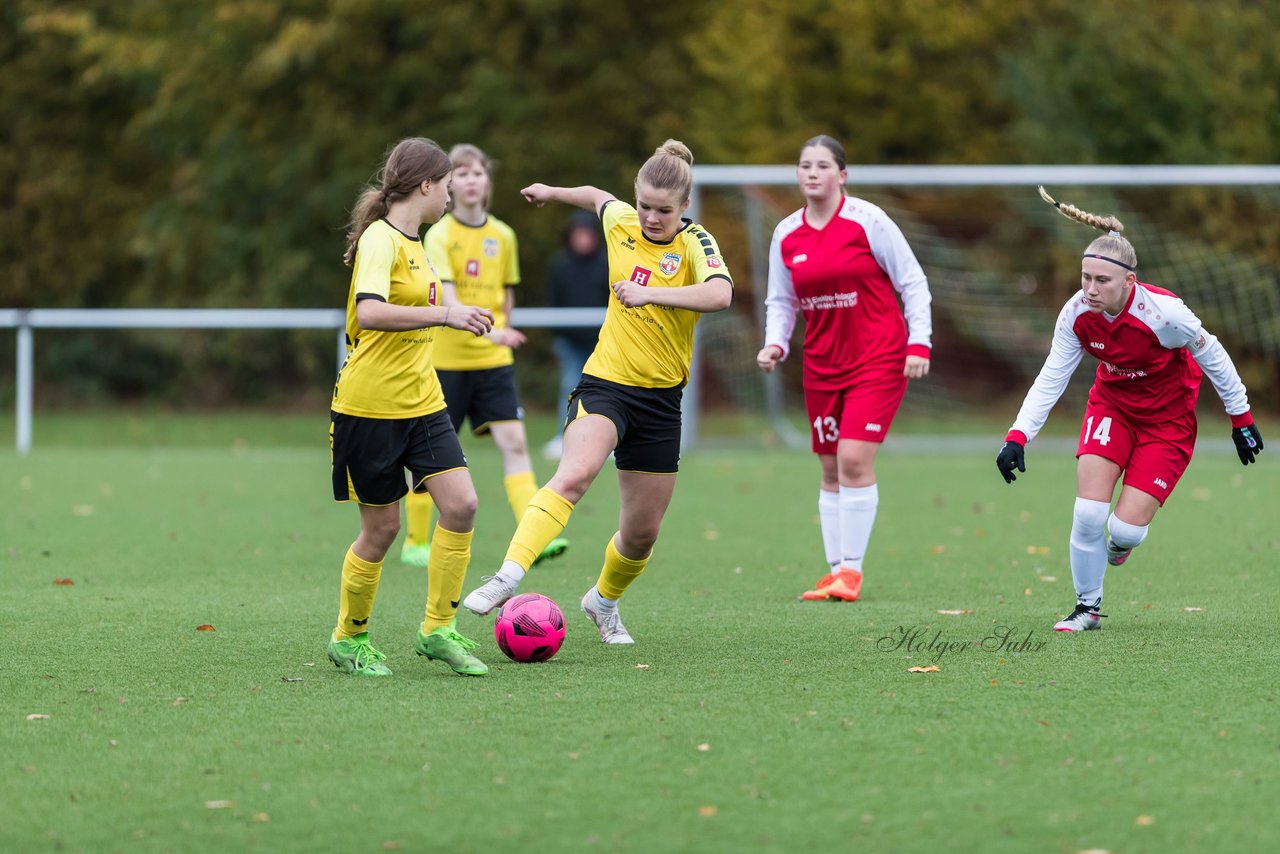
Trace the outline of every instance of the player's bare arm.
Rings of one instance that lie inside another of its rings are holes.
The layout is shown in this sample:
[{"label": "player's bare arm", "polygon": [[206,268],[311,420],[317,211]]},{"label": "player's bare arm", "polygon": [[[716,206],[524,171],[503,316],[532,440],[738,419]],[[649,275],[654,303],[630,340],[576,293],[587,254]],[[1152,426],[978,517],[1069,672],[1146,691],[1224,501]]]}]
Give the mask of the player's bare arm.
[{"label": "player's bare arm", "polygon": [[478,336],[486,334],[493,328],[493,315],[488,309],[464,305],[442,306],[401,306],[373,299],[362,299],[357,304],[357,320],[362,328],[377,331],[401,331],[439,326],[443,326],[469,332]]},{"label": "player's bare arm", "polygon": [[549,201],[564,203],[598,213],[604,204],[616,198],[611,194],[592,186],[582,186],[570,188],[555,187],[540,183],[534,183],[521,190],[521,195],[529,202],[539,207],[544,206]]},{"label": "player's bare arm", "polygon": [[732,286],[727,279],[714,278],[702,283],[676,288],[660,288],[643,286],[627,280],[615,282],[611,286],[616,296],[624,306],[633,307],[651,304],[684,309],[702,313],[716,312],[728,308],[732,300]]}]

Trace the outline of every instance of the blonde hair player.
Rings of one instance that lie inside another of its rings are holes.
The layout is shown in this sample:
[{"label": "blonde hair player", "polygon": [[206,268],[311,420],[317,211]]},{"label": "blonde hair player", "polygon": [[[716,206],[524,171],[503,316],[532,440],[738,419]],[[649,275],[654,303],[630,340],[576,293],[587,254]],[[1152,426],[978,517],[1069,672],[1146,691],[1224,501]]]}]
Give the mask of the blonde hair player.
[{"label": "blonde hair player", "polygon": [[[1099,361],[1078,441],[1077,489],[1068,548],[1077,601],[1073,612],[1055,624],[1056,631],[1073,632],[1100,629],[1104,577],[1108,565],[1121,566],[1146,537],[1152,519],[1174,489],[1192,459],[1197,429],[1195,408],[1203,373],[1208,376],[1230,417],[1233,439],[1241,464],[1253,463],[1264,444],[1250,413],[1246,390],[1227,352],[1182,300],[1168,290],[1137,281],[1137,256],[1117,218],[1094,215],[1055,200],[1041,187],[1041,197],[1070,219],[1107,233],[1088,244],[1081,261],[1081,290],[1068,300],[1058,315],[1050,352],[996,458],[997,468],[1008,484],[1017,479],[1013,471],[1025,472],[1024,447],[1035,438],[1086,352]],[[1108,511],[1121,474],[1124,481],[1113,512]]]},{"label": "blonde hair player", "polygon": [[805,317],[803,383],[814,452],[821,463],[819,517],[828,572],[801,599],[855,601],[861,596],[866,554],[878,507],[878,488],[874,461],[905,395],[909,380],[928,375],[931,357],[931,299],[926,276],[898,227],[879,207],[844,193],[847,176],[844,148],[832,137],[821,135],[804,142],[795,174],[806,205],[778,224],[771,243],[764,346],[757,355],[757,366],[770,373],[788,354],[797,311]]},{"label": "blonde hair player", "polygon": [[440,511],[428,573],[425,616],[413,646],[419,655],[446,662],[459,675],[483,675],[488,668],[470,652],[477,644],[455,632],[454,621],[470,554],[477,497],[431,361],[437,327],[448,327],[474,336],[489,333],[494,322],[490,310],[477,306],[440,304],[440,283],[429,266],[419,234],[422,224],[438,221],[449,201],[450,159],[438,145],[428,139],[408,138],[395,145],[384,160],[377,182],[362,193],[353,209],[344,262],[353,267],[346,314],[347,356],[335,385],[331,407],[332,484],[335,500],[356,502],[360,515],[360,532],[343,561],[338,622],[328,646],[328,658],[345,673],[363,676],[391,676],[384,654],[369,642],[369,624],[385,555],[400,530],[400,500],[409,489],[431,492]]},{"label": "blonde hair player", "polygon": [[[432,356],[454,430],[459,430],[468,418],[474,435],[491,435],[502,457],[506,494],[517,524],[538,487],[534,474],[516,384],[513,350],[525,344],[525,336],[511,325],[516,290],[521,280],[515,231],[488,211],[493,190],[492,165],[485,153],[475,145],[461,143],[451,148],[453,209],[427,230],[425,241],[427,258],[442,280],[444,305],[471,304],[487,308],[495,318],[493,328],[483,337],[456,330],[442,330]],[[408,564],[427,566],[430,553],[429,535],[433,508],[430,493],[411,493],[406,498],[406,533],[400,558]],[[555,538],[537,557],[535,562],[562,554],[570,544],[566,538]]]},{"label": "blonde hair player", "polygon": [[591,185],[569,188],[532,184],[521,191],[526,199],[540,207],[552,200],[594,211],[601,217],[608,254],[612,293],[598,342],[568,403],[563,453],[556,473],[529,504],[498,573],[466,597],[462,606],[485,615],[512,596],[538,553],[563,531],[573,510],[597,476],[612,451],[616,462],[621,503],[619,531],[609,539],[598,581],[582,598],[582,610],[595,623],[604,644],[629,644],[634,642],[618,614],[618,600],[648,563],[674,489],[680,449],[682,389],[689,377],[694,327],[701,314],[726,309],[732,300],[732,280],[714,239],[704,228],[682,217],[690,202],[693,156],[684,144],[670,139],[644,163],[635,180],[635,207]]}]

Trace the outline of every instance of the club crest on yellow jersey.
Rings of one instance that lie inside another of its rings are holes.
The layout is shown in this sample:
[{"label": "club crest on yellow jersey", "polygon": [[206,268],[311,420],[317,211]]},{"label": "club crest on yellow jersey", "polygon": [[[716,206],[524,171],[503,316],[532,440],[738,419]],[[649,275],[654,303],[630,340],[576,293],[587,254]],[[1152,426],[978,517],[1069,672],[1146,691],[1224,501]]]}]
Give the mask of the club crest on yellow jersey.
[{"label": "club crest on yellow jersey", "polygon": [[499,249],[499,243],[496,239],[490,238],[483,239],[482,249],[483,253],[486,257],[497,257]]},{"label": "club crest on yellow jersey", "polygon": [[669,276],[673,275],[678,271],[683,257],[678,253],[673,253],[669,252],[664,254],[660,263],[660,268],[663,273]]}]

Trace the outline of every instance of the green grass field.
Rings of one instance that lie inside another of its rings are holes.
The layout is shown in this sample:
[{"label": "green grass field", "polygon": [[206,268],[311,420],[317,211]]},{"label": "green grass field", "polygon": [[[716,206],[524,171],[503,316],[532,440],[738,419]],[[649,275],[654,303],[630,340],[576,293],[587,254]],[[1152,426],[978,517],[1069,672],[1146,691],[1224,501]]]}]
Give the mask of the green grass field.
[{"label": "green grass field", "polygon": [[[323,650],[336,615],[341,556],[357,530],[356,510],[330,501],[323,421],[182,420],[130,430],[118,420],[42,419],[31,457],[0,448],[0,586],[5,667],[0,692],[4,793],[0,806],[0,849],[16,851],[491,851],[510,847],[581,851],[1269,851],[1280,844],[1267,816],[1280,799],[1275,575],[1279,494],[1273,451],[1247,470],[1230,455],[1200,454],[1142,548],[1107,580],[1105,630],[1080,636],[1055,636],[1050,625],[1074,603],[1065,550],[1075,481],[1070,453],[1029,451],[1029,472],[1011,487],[998,480],[990,452],[950,455],[885,451],[878,467],[882,499],[861,603],[800,603],[795,597],[823,572],[816,515],[817,463],[806,453],[719,451],[689,455],[653,561],[621,606],[635,647],[604,648],[577,607],[617,521],[617,489],[609,468],[572,518],[568,554],[533,571],[523,586],[558,600],[570,629],[561,654],[545,665],[512,665],[499,654],[488,622],[463,614],[458,628],[480,641],[491,675],[467,680],[411,652],[423,605],[426,573],[387,560],[371,631],[396,675],[387,681],[353,680],[329,665]],[[492,449],[468,442],[482,504],[467,591],[497,567],[513,527]],[[895,643],[918,629],[912,651]],[[935,662],[940,672],[907,672]]]}]

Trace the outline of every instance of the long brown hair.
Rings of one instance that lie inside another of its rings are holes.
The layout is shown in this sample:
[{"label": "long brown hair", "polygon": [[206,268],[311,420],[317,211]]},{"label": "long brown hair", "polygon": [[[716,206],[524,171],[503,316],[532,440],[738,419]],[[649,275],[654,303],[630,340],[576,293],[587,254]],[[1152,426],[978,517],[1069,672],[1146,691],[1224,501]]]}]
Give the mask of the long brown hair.
[{"label": "long brown hair", "polygon": [[359,196],[352,211],[347,244],[343,259],[347,266],[353,265],[359,239],[370,224],[388,213],[391,203],[408,196],[424,182],[441,180],[450,173],[453,167],[448,156],[438,144],[427,138],[405,138],[389,150],[375,179]]}]

